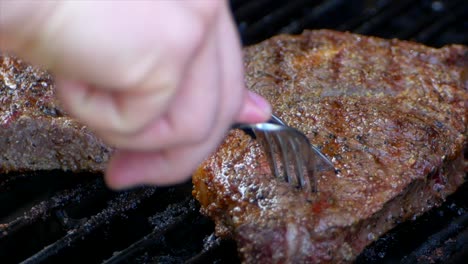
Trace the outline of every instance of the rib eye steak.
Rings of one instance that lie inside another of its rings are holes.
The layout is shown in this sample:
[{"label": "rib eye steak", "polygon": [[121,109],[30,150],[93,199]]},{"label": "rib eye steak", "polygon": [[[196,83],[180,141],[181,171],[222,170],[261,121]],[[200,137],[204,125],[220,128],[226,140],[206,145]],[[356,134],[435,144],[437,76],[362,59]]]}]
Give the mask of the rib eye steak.
[{"label": "rib eye steak", "polygon": [[318,193],[305,193],[272,176],[263,152],[256,141],[241,131],[233,130],[214,154],[200,166],[193,177],[194,195],[201,203],[203,213],[215,220],[217,235],[235,238],[239,253],[244,263],[351,263],[366,246],[400,222],[417,216],[439,204],[463,183],[465,172],[464,150],[467,136],[468,74],[468,48],[460,45],[451,45],[437,49],[406,41],[390,40],[328,30],[304,31],[300,36],[280,35],[245,49],[246,84],[248,88],[266,97],[272,104],[275,113],[289,125],[302,131],[331,160],[338,172],[332,176],[318,175]]},{"label": "rib eye steak", "polygon": [[15,57],[0,53],[0,173],[15,171],[49,170],[58,169],[72,171],[88,171],[99,172],[103,171],[112,150],[84,126],[68,116],[56,101],[54,94],[54,84],[52,78],[47,72],[32,66]]}]

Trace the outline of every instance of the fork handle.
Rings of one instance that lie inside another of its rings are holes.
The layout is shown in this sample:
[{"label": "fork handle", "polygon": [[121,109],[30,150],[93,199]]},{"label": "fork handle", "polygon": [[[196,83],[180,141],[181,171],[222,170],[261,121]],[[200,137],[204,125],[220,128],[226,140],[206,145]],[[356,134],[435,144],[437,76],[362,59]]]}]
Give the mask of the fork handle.
[{"label": "fork handle", "polygon": [[277,116],[273,114],[272,113],[270,120],[269,118],[268,123],[271,123],[280,125],[287,126],[286,123]]},{"label": "fork handle", "polygon": [[[236,123],[231,126],[231,129],[240,129],[244,131],[247,134],[254,139],[256,139],[256,136],[252,128],[251,129],[248,125],[241,123]],[[270,119],[266,122],[268,123],[285,126],[287,126],[284,121],[283,121],[277,116],[273,114],[272,114]]]},{"label": "fork handle", "polygon": [[[254,139],[256,139],[256,136],[253,130],[246,125],[242,123],[236,123],[231,126],[231,129],[240,129],[244,131],[247,134]],[[272,114],[270,119],[266,122],[269,123],[280,125],[285,126],[287,125],[277,116],[273,114]]]},{"label": "fork handle", "polygon": [[[276,124],[278,125],[287,126],[284,121],[283,121],[277,116],[273,114],[272,114],[270,119],[266,122],[269,123]],[[236,123],[231,126],[231,129],[244,129],[245,125],[242,123]]]}]

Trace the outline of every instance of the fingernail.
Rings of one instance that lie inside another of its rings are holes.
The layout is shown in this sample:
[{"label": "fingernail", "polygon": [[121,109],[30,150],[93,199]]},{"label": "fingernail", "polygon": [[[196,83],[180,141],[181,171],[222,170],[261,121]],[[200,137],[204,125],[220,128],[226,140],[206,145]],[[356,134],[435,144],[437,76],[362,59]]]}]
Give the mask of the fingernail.
[{"label": "fingernail", "polygon": [[265,116],[267,116],[271,115],[271,111],[272,111],[270,103],[264,98],[261,96],[251,91],[248,91],[248,95],[250,99],[259,109]]}]

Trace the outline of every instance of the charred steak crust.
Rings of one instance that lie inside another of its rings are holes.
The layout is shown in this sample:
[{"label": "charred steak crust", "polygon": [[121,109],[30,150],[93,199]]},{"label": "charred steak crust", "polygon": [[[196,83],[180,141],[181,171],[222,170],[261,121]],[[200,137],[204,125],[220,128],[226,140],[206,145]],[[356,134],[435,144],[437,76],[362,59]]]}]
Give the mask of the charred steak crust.
[{"label": "charred steak crust", "polygon": [[15,57],[0,53],[0,173],[6,173],[12,171],[50,170],[57,169],[72,171],[88,171],[99,172],[103,171],[112,150],[86,128],[67,115],[57,102],[54,95],[54,84],[50,75],[46,72],[30,65]]},{"label": "charred steak crust", "polygon": [[311,195],[303,194],[271,176],[264,155],[255,141],[240,131],[231,131],[216,153],[202,164],[193,177],[194,195],[201,203],[203,213],[215,220],[217,235],[233,237],[237,241],[239,254],[245,263],[344,263],[353,261],[365,247],[399,222],[413,218],[439,204],[464,181],[465,168],[464,151],[467,133],[468,77],[468,48],[460,45],[452,45],[437,49],[405,41],[383,39],[327,30],[306,31],[298,36],[280,35],[245,49],[246,84],[250,89],[263,95],[272,103],[274,112],[290,125],[303,131],[332,161],[339,173],[335,176],[319,177],[318,182],[319,193]]}]

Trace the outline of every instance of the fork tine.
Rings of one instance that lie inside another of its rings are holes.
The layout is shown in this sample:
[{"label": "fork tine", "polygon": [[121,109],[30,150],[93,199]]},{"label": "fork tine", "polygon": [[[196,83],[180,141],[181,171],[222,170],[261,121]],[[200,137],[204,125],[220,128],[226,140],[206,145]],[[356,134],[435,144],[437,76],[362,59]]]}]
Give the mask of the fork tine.
[{"label": "fork tine", "polygon": [[317,177],[318,171],[320,171],[323,169],[319,168],[320,164],[319,164],[322,157],[321,155],[318,155],[317,150],[312,146],[306,149],[310,153],[304,153],[306,156],[303,157],[309,157],[309,160],[306,162],[307,166],[307,174],[309,175],[310,185],[312,192],[316,192],[317,190]]},{"label": "fork tine", "polygon": [[274,167],[274,171],[275,173],[273,175],[278,178],[282,178],[287,181],[287,173],[285,169],[284,154],[282,151],[281,140],[277,133],[265,132],[267,133],[265,133],[268,145],[270,148],[272,152],[272,162]]},{"label": "fork tine", "polygon": [[[283,171],[283,177],[285,181],[293,185],[295,185],[294,176],[293,178],[294,172],[291,172],[291,163],[288,161],[292,161],[291,160],[289,156],[291,155],[291,151],[287,151],[289,150],[288,145],[289,142],[285,142],[284,138],[285,138],[283,134],[278,133],[274,133],[274,137],[276,140],[277,146],[279,146],[279,152],[281,156],[282,167]],[[277,175],[277,176],[281,176],[282,175]]]},{"label": "fork tine", "polygon": [[291,149],[292,149],[292,153],[296,153],[296,155],[292,155],[296,165],[295,167],[296,171],[296,180],[297,178],[298,187],[306,189],[308,189],[309,185],[307,179],[306,181],[306,176],[304,170],[305,168],[304,161],[302,158],[302,154],[298,152],[300,151],[300,146],[297,144],[300,144],[297,137],[291,137],[289,138]]},{"label": "fork tine", "polygon": [[[309,190],[312,192],[317,192],[317,176],[319,171],[324,171],[328,168],[333,166],[328,163],[328,159],[322,154],[314,147],[310,143],[305,135],[298,131],[294,129],[293,136],[299,149],[297,152],[296,163],[298,167],[302,166],[302,173],[298,171],[298,176],[302,182],[302,188]],[[308,159],[306,160],[302,160],[301,157]]]},{"label": "fork tine", "polygon": [[332,162],[318,149],[312,145],[306,135],[296,129],[289,127],[282,122],[278,123],[279,118],[275,118],[273,123],[243,124],[235,124],[232,128],[239,128],[243,130],[251,136],[255,135],[268,161],[272,175],[277,178],[281,178],[296,188],[302,189],[308,192],[317,192],[317,178],[319,174],[325,177],[332,176],[336,173]]},{"label": "fork tine", "polygon": [[[253,129],[256,137],[264,151],[268,161],[271,172],[276,178],[280,178],[297,188],[301,188],[309,191],[316,192],[316,180],[317,170],[320,170],[321,165],[316,163],[316,158],[321,158],[320,153],[316,153],[317,150],[301,146],[305,142],[302,142],[300,136],[286,131],[275,131],[273,132],[260,129]],[[305,161],[300,157],[309,157],[310,159]]]},{"label": "fork tine", "polygon": [[272,175],[276,176],[279,175],[279,168],[277,164],[276,154],[274,153],[279,153],[274,149],[273,148],[273,140],[268,136],[268,132],[263,131],[256,129],[255,128],[254,132],[260,144],[260,145],[263,149],[269,163],[269,165]]}]

